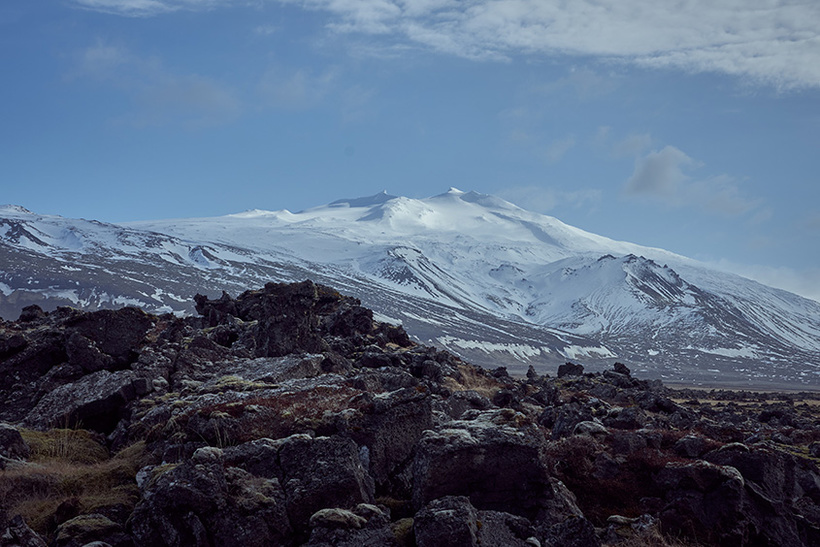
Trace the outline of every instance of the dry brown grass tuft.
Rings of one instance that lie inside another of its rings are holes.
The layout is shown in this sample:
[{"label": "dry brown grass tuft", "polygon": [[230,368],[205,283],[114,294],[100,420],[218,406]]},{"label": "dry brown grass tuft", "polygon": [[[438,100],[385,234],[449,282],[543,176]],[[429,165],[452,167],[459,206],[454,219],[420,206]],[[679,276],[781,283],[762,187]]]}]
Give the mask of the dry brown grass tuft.
[{"label": "dry brown grass tuft", "polygon": [[139,493],[135,480],[136,473],[146,462],[145,443],[136,443],[110,458],[103,445],[92,446],[93,434],[80,430],[58,430],[47,432],[22,432],[28,442],[33,439],[31,463],[0,471],[0,504],[10,517],[20,513],[32,529],[50,539],[60,521],[81,514],[91,513],[121,505],[132,507],[138,502]]},{"label": "dry brown grass tuft", "polygon": [[487,398],[491,399],[504,385],[490,375],[485,371],[472,366],[462,364],[457,366],[461,378],[457,379],[448,376],[443,382],[444,386],[453,391],[463,391],[472,390]]},{"label": "dry brown grass tuft", "polygon": [[44,462],[53,460],[78,464],[92,464],[107,460],[109,456],[108,450],[91,432],[79,429],[54,429],[46,431],[37,431],[24,429],[19,431],[31,450],[30,461],[37,462]]},{"label": "dry brown grass tuft", "polygon": [[239,401],[220,403],[194,409],[175,418],[149,434],[149,440],[154,435],[167,437],[175,431],[181,438],[205,442],[213,446],[225,447],[264,437],[281,438],[296,433],[301,433],[322,427],[328,419],[347,409],[364,410],[369,404],[366,399],[356,399],[362,394],[360,390],[345,386],[317,386],[309,389],[277,394],[272,396],[252,396]]},{"label": "dry brown grass tuft", "polygon": [[653,527],[641,534],[636,534],[615,543],[608,544],[604,544],[604,547],[701,547],[699,543],[678,538],[666,537],[659,532],[656,527]]}]

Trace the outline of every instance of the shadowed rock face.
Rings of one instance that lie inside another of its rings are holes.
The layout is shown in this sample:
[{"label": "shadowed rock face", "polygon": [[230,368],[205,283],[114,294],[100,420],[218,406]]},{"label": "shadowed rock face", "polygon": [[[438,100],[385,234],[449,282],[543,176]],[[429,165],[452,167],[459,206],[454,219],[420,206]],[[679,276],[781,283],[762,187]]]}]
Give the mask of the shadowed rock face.
[{"label": "shadowed rock face", "polygon": [[[3,322],[0,326],[0,398],[5,403],[0,406],[0,419],[17,421],[29,414],[42,398],[63,385],[72,385],[94,373],[100,373],[107,378],[111,372],[128,370],[134,364],[147,341],[145,337],[154,326],[157,318],[134,308],[127,308],[86,313],[68,308],[61,308],[49,314],[33,306],[25,309],[18,322]],[[136,391],[142,390],[129,385],[135,378],[129,370],[129,381],[122,383],[114,391],[123,390],[121,401],[114,405],[103,405],[86,413],[75,414],[74,409],[63,412],[52,412],[42,418],[33,418],[39,427],[73,424],[88,420],[93,421],[134,399]],[[105,418],[106,426],[112,429],[118,419]],[[72,394],[62,400],[68,407],[76,397]]]},{"label": "shadowed rock face", "polygon": [[[0,508],[0,546],[26,544],[82,545],[95,540],[118,546],[379,545],[615,545],[625,539],[665,546],[661,531],[707,545],[820,545],[820,475],[814,458],[820,439],[817,405],[810,395],[766,395],[725,392],[677,392],[634,377],[620,362],[604,373],[585,374],[582,365],[567,363],[555,379],[529,371],[525,379],[511,378],[503,367],[490,371],[471,366],[451,354],[411,343],[401,327],[377,323],[359,301],[308,281],[292,285],[274,284],[233,297],[195,298],[200,317],[151,316],[133,309],[87,313],[65,308],[49,313],[29,307],[18,321],[0,323],[0,397],[0,492],[9,502]],[[131,494],[109,506],[85,496],[83,486],[68,495],[41,481],[37,496],[55,497],[49,518],[33,519],[35,531],[16,515],[26,511],[23,494],[10,495],[14,477],[46,473],[28,428],[42,430],[64,425],[92,430],[111,453],[145,444],[145,456],[137,472],[108,461]]]}]

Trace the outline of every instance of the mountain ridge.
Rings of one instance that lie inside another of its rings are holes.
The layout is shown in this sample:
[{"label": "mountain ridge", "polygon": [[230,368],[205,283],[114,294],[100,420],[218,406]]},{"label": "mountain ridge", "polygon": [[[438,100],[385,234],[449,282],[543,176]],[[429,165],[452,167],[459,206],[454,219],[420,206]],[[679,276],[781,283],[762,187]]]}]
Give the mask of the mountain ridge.
[{"label": "mountain ridge", "polygon": [[[512,365],[554,367],[565,359],[582,359],[594,364],[616,357],[641,365],[646,372],[668,381],[725,381],[820,385],[820,303],[737,276],[726,274],[666,250],[613,240],[568,225],[555,218],[527,211],[496,197],[453,189],[430,198],[416,199],[386,194],[339,200],[299,212],[254,210],[218,217],[110,224],[29,213],[21,208],[0,208],[0,250],[9,265],[0,274],[0,313],[9,314],[13,301],[35,303],[37,295],[86,307],[129,303],[157,311],[185,311],[196,279],[216,294],[223,289],[238,293],[260,281],[295,281],[306,278],[343,287],[378,312],[402,323],[419,340],[435,343],[476,362],[521,361]],[[78,267],[97,274],[111,272],[105,294],[69,271]],[[36,270],[28,272],[25,263],[40,263],[40,284]],[[117,295],[117,282],[130,288]]]}]

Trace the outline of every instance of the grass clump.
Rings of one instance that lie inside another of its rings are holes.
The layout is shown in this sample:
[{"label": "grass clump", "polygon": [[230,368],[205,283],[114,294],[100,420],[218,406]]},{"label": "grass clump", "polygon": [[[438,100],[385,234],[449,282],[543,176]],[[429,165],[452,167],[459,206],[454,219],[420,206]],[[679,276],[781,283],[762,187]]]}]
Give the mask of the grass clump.
[{"label": "grass clump", "polygon": [[135,480],[136,472],[148,462],[144,442],[136,443],[110,458],[108,451],[92,432],[81,430],[55,430],[40,432],[23,430],[21,434],[31,447],[31,458],[28,464],[0,471],[0,503],[9,517],[20,514],[31,528],[46,538],[52,539],[57,527],[63,522],[79,515],[105,511],[107,508],[122,507],[133,509],[139,498],[139,491]]},{"label": "grass clump", "polygon": [[484,370],[468,365],[461,364],[457,366],[460,378],[454,378],[449,376],[444,379],[443,385],[452,391],[465,391],[472,390],[489,399],[505,386]]},{"label": "grass clump", "polygon": [[109,456],[108,450],[97,437],[91,432],[79,429],[54,429],[46,431],[39,431],[20,429],[21,435],[30,448],[30,461],[37,462],[58,461],[76,464],[92,464],[107,460]]}]

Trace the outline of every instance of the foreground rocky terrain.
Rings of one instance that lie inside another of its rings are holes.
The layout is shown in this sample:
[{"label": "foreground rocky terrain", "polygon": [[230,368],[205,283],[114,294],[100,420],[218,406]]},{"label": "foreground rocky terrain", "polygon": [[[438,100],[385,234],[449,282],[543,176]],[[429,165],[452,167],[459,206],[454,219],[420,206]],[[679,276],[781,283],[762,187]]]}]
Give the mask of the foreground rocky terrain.
[{"label": "foreground rocky terrain", "polygon": [[603,373],[585,374],[582,366],[567,362],[553,378],[531,371],[523,378],[512,378],[502,366],[490,371],[467,364],[447,352],[414,344],[400,327],[374,322],[371,310],[327,287],[308,282],[269,285],[233,298],[195,298],[199,317],[152,316],[134,308],[85,312],[63,307],[49,313],[30,305],[17,321],[0,322],[0,528],[0,545],[112,546],[417,545],[593,546],[598,545],[820,545],[820,413],[815,395],[675,390],[633,377],[628,367],[618,362]]}]

